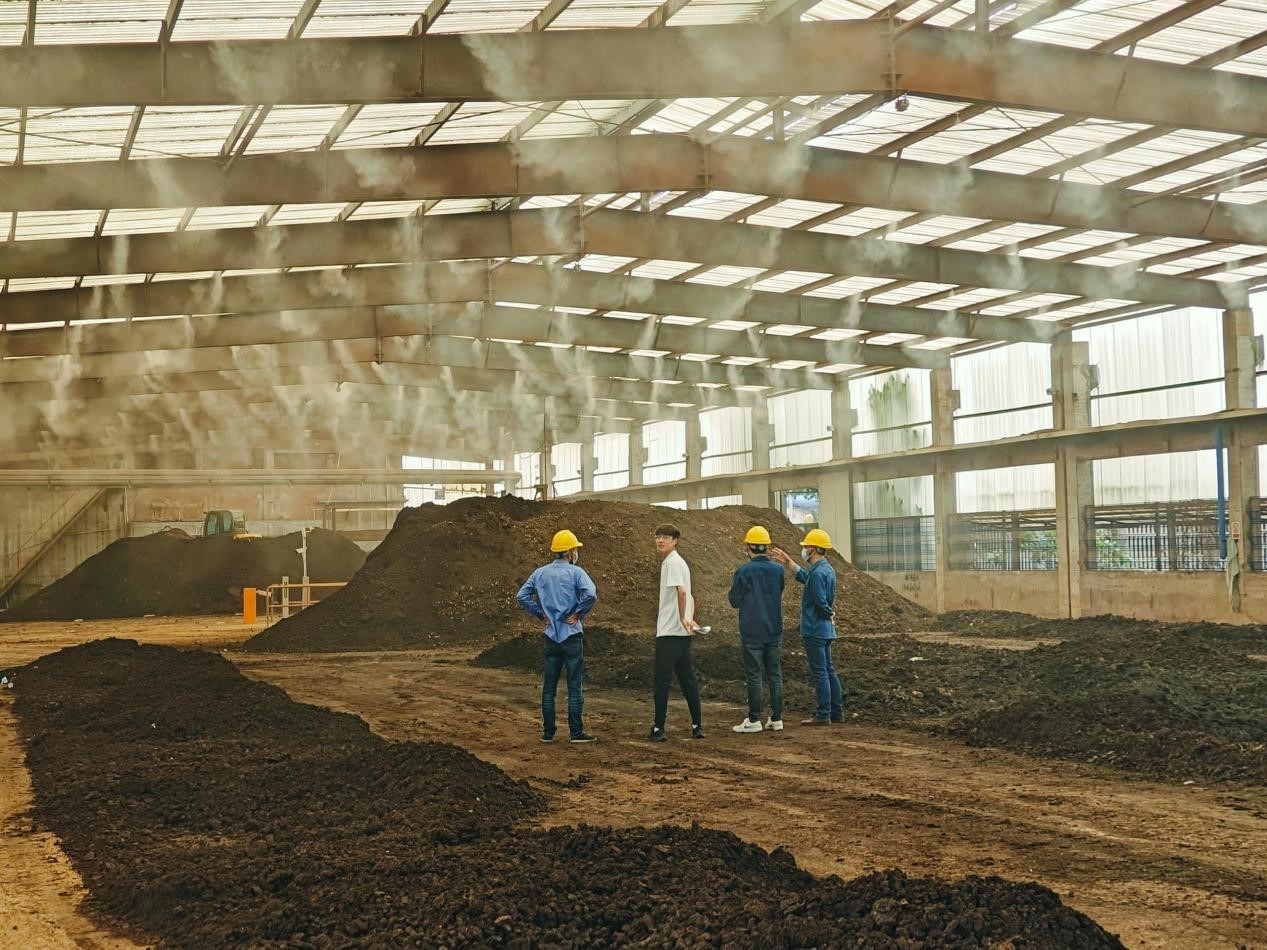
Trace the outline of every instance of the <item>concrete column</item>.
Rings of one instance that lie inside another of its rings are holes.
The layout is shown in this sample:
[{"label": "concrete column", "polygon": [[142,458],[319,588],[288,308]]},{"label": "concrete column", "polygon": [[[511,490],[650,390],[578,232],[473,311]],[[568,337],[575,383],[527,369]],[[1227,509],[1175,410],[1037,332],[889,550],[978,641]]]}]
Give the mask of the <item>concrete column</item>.
[{"label": "concrete column", "polygon": [[838,460],[852,458],[852,433],[855,423],[848,380],[838,380],[831,394],[832,458]]},{"label": "concrete column", "polygon": [[630,426],[630,485],[642,485],[642,466],[646,465],[646,448],[642,447],[642,423],[636,422]]},{"label": "concrete column", "polygon": [[754,471],[764,471],[770,468],[770,446],[773,439],[773,433],[769,417],[768,404],[764,396],[758,396],[753,405],[751,418],[752,422],[752,458]]},{"label": "concrete column", "polygon": [[1255,350],[1252,310],[1247,309],[1231,309],[1223,311],[1222,330],[1226,410],[1253,408],[1256,404],[1256,391],[1255,372],[1258,360]]},{"label": "concrete column", "polygon": [[[1062,612],[1069,617],[1081,617],[1083,612],[1083,574],[1087,564],[1086,510],[1093,502],[1092,466],[1090,462],[1079,457],[1076,448],[1065,445],[1057,450],[1055,461],[1057,568],[1058,597]],[[1090,427],[1090,383],[1089,344],[1074,342],[1067,331],[1057,337],[1051,348],[1051,372],[1054,427],[1066,429],[1085,429]]]},{"label": "concrete column", "polygon": [[[939,457],[935,462],[933,475],[936,609],[940,612],[946,611],[951,559],[951,543],[950,530],[951,518],[957,509],[955,474],[944,459]],[[931,371],[930,402],[933,446],[948,447],[954,444],[954,414],[958,401],[958,393],[953,388],[952,376],[949,366]]]},{"label": "concrete column", "polygon": [[592,492],[594,488],[594,478],[596,469],[595,440],[595,434],[593,426],[586,426],[582,432],[580,446],[580,468],[581,492]]},{"label": "concrete column", "polygon": [[743,504],[753,506],[766,508],[771,507],[771,500],[770,481],[765,478],[758,478],[743,482],[740,486],[740,492]]},{"label": "concrete column", "polygon": [[853,481],[851,473],[847,470],[827,472],[820,476],[818,484],[820,511],[820,525],[830,536],[837,552],[847,560],[852,561],[853,491]]},{"label": "concrete column", "polygon": [[[1254,337],[1252,312],[1247,309],[1232,309],[1223,312],[1222,331],[1226,409],[1231,410],[1256,408],[1256,371],[1258,359]],[[1250,555],[1248,517],[1250,499],[1257,495],[1259,478],[1258,445],[1246,442],[1236,431],[1224,431],[1224,442],[1227,452],[1228,489],[1227,494],[1227,515],[1230,534],[1234,523],[1239,523],[1240,531],[1239,549],[1242,573],[1249,570]]]},{"label": "concrete column", "polygon": [[702,472],[702,456],[704,449],[704,441],[702,436],[701,425],[698,413],[691,412],[687,417],[685,424],[684,450],[685,454],[685,477],[689,479],[700,477]]}]

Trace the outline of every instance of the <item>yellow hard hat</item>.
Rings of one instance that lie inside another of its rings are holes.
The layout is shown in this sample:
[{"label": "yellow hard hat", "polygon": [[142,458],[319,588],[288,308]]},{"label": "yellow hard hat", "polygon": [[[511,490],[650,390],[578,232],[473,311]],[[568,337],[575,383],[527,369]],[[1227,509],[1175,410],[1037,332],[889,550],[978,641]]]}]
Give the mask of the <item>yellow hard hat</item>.
[{"label": "yellow hard hat", "polygon": [[801,544],[804,547],[815,547],[825,549],[823,550],[831,549],[832,545],[831,539],[827,533],[821,529],[816,528],[809,531],[802,539]]},{"label": "yellow hard hat", "polygon": [[551,551],[555,553],[563,553],[583,546],[576,536],[571,530],[563,529],[554,534],[551,545]]},{"label": "yellow hard hat", "polygon": [[766,528],[760,525],[749,528],[743,539],[743,543],[751,545],[769,545],[772,543],[770,535]]}]

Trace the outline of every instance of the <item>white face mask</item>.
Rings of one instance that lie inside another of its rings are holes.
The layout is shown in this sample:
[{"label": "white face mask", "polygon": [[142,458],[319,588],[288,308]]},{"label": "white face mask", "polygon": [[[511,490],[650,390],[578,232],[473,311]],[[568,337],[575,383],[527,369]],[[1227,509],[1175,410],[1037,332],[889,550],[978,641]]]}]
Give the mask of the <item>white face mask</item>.
[{"label": "white face mask", "polygon": [[813,549],[809,548],[802,548],[802,558],[808,561],[813,553]]}]

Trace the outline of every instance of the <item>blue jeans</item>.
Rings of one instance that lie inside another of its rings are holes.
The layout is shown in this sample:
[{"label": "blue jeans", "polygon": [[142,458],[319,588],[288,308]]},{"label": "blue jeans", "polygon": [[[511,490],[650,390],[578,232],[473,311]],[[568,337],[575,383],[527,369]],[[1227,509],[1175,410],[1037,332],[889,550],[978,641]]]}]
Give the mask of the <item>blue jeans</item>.
[{"label": "blue jeans", "polygon": [[749,720],[760,721],[763,704],[762,677],[764,672],[770,693],[771,719],[782,720],[783,686],[780,640],[772,643],[758,644],[742,643],[742,651],[748,698]]},{"label": "blue jeans", "polygon": [[844,696],[841,681],[833,665],[831,651],[834,640],[816,637],[802,637],[811,681],[817,695],[816,719],[839,719],[843,717],[843,708]]},{"label": "blue jeans", "polygon": [[568,711],[568,720],[570,735],[576,738],[583,733],[582,713],[583,709],[583,681],[584,669],[583,634],[575,634],[560,644],[548,637],[544,637],[544,672],[542,694],[543,735],[552,737],[556,730],[555,700],[558,682],[564,669],[567,673]]}]

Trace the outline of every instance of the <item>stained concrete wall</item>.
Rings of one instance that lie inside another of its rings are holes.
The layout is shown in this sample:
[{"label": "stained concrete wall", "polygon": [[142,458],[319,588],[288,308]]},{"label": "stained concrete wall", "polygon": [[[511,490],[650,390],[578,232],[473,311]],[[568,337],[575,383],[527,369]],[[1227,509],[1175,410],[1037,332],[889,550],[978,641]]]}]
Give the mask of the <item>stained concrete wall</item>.
[{"label": "stained concrete wall", "polygon": [[[127,497],[123,489],[106,492],[32,567],[9,595],[9,603],[16,603],[68,573],[86,559],[127,533]],[[75,506],[66,504],[77,492],[73,489],[45,489],[30,487],[9,487],[0,489],[0,563],[4,568],[4,577],[30,550],[31,546],[40,544],[50,526],[57,523],[61,512],[68,516]]]},{"label": "stained concrete wall", "polygon": [[1255,572],[1241,575],[1242,612],[1234,614],[1231,609],[1224,575],[1220,572],[1143,572],[1089,571],[1082,574],[1084,616],[1110,614],[1166,621],[1203,621],[1233,623],[1267,623],[1267,575]]},{"label": "stained concrete wall", "polygon": [[[1218,572],[1153,572],[1087,571],[1082,573],[1082,616],[1108,614],[1163,621],[1204,621],[1234,623],[1267,623],[1267,573],[1242,574],[1242,610],[1233,614],[1229,602],[1224,575]],[[1001,610],[1018,611],[1044,617],[1065,617],[1060,607],[1057,572],[957,571],[947,573],[946,610]],[[933,572],[870,572],[872,576],[930,610],[936,610],[935,576]]]}]

